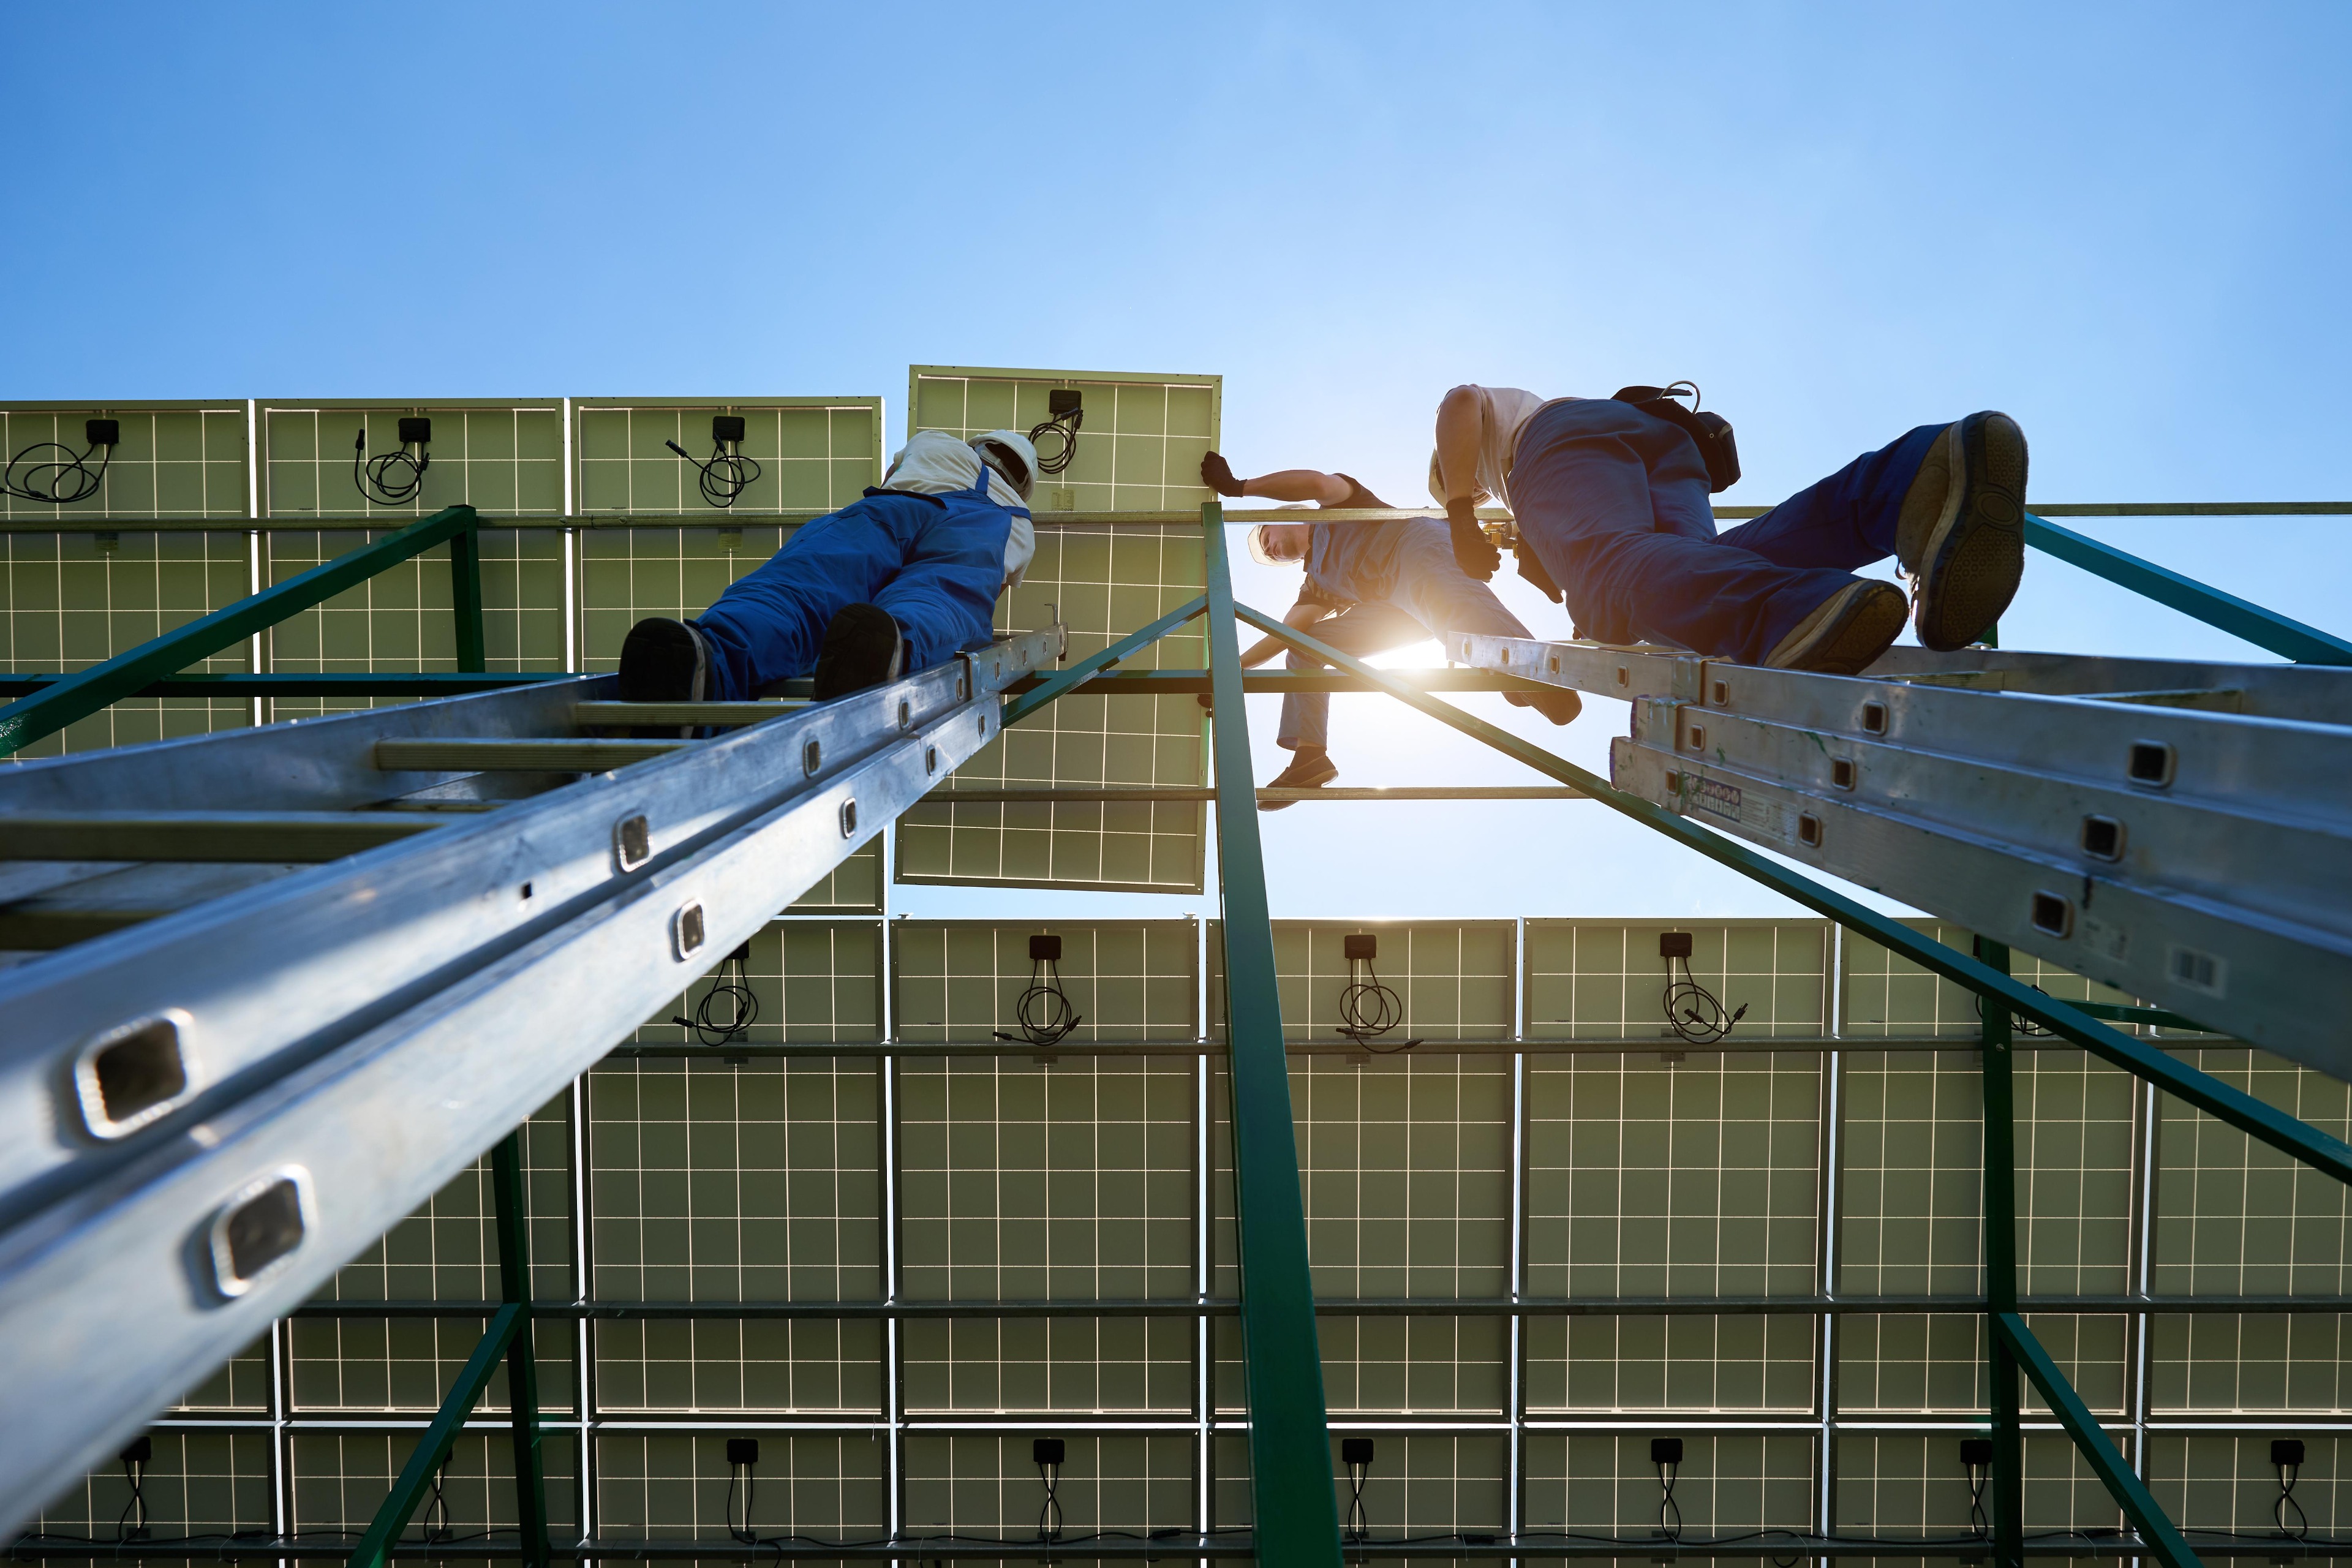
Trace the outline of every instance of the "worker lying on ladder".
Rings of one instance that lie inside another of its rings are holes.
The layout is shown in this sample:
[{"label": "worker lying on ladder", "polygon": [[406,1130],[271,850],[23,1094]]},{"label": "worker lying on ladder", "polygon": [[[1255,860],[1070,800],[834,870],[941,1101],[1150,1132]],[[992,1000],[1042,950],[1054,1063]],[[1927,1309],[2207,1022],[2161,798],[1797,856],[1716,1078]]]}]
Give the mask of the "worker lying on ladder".
[{"label": "worker lying on ladder", "polygon": [[[1306,581],[1285,622],[1348,654],[1366,656],[1417,643],[1447,630],[1522,637],[1532,635],[1484,583],[1465,574],[1456,563],[1445,525],[1428,518],[1344,522],[1260,523],[1248,531],[1248,549],[1262,564],[1306,563]],[[1348,475],[1310,470],[1282,470],[1245,480],[1235,478],[1223,456],[1211,451],[1202,465],[1202,480],[1223,496],[1316,502],[1324,509],[1392,509]],[[1319,693],[1286,693],[1276,742],[1295,753],[1294,761],[1270,783],[1276,787],[1319,787],[1338,776],[1328,752],[1329,695]],[[1508,694],[1507,701],[1537,709],[1557,724],[1570,723],[1581,709],[1576,692],[1550,688],[1540,694]],[[1268,637],[1242,655],[1244,668],[1264,662],[1285,646]],[[1286,662],[1292,669],[1314,668],[1319,662],[1294,651]],[[1261,810],[1281,809],[1283,802],[1262,805]]]},{"label": "worker lying on ladder", "polygon": [[2018,423],[2000,412],[1976,413],[1954,424],[1919,426],[1739,526],[1717,534],[1708,497],[1738,479],[1728,423],[1696,410],[1696,389],[1683,382],[1694,406],[1685,408],[1671,388],[1627,387],[1612,398],[1543,398],[1521,389],[1462,384],[1440,402],[1429,490],[1446,508],[1456,559],[1473,577],[1491,578],[1500,555],[1477,525],[1474,507],[1490,496],[1515,514],[1521,572],[1570,610],[1580,636],[1607,643],[1659,642],[1751,664],[1851,676],[1866,668],[1895,641],[1906,617],[1905,595],[1893,584],[1852,574],[1892,554],[1913,584],[1909,611],[1922,646],[1943,652],[1968,646],[1992,626],[2011,600],[2021,576],[2028,447]]},{"label": "worker lying on ladder", "polygon": [[705,613],[688,621],[651,617],[635,623],[624,643],[619,671],[620,698],[631,701],[742,700],[756,698],[782,680],[814,674],[814,698],[823,701],[932,667],[991,639],[994,603],[1024,572],[1034,552],[1034,535],[1027,503],[1036,470],[1035,451],[1025,435],[1003,429],[970,440],[936,429],[914,434],[877,487],[854,504],[799,527],[767,563],[733,583]]}]

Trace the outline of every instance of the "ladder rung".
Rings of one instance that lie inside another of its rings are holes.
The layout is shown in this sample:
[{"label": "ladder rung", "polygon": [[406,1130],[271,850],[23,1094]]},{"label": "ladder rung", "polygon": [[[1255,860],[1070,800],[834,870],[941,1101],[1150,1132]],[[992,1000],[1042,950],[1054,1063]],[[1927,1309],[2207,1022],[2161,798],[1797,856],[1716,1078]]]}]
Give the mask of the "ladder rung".
[{"label": "ladder rung", "polygon": [[730,702],[632,702],[614,700],[585,701],[573,705],[574,721],[584,728],[632,725],[680,725],[745,726],[803,710],[811,704],[808,699]]},{"label": "ladder rung", "polygon": [[27,951],[65,947],[272,880],[299,868],[282,862],[229,865],[163,863],[135,866],[58,887],[37,896],[0,906],[0,949]]},{"label": "ladder rung", "polygon": [[334,859],[442,826],[424,816],[329,812],[247,813],[105,813],[62,816],[0,816],[0,859],[51,861],[78,860],[209,862],[316,862]]},{"label": "ladder rung", "polygon": [[375,766],[383,772],[484,772],[600,773],[661,756],[693,742],[671,741],[541,739],[530,740],[383,740],[375,744]]}]

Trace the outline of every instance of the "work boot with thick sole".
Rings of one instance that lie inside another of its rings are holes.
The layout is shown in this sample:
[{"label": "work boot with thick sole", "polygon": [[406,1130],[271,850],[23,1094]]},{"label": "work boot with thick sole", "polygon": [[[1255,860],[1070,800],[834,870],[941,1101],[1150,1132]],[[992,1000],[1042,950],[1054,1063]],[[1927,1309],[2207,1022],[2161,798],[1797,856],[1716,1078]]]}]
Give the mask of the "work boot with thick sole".
[{"label": "work boot with thick sole", "polygon": [[1902,593],[1891,584],[1864,579],[1835,592],[1778,643],[1765,658],[1766,667],[1848,676],[1861,673],[1892,645],[1903,627],[1907,605]]},{"label": "work boot with thick sole", "polygon": [[1913,620],[1921,645],[1935,651],[1951,651],[1969,645],[1997,622],[2014,596],[2021,580],[2024,552],[2023,522],[2028,466],[2028,446],[2019,424],[2005,414],[1990,411],[1975,414],[1946,428],[1934,444],[1905,499],[1897,523],[1897,561],[1914,580]]},{"label": "work boot with thick sole", "polygon": [[822,702],[899,679],[904,669],[905,646],[896,624],[888,613],[868,603],[845,606],[828,623],[814,673],[812,699]]},{"label": "work boot with thick sole", "polygon": [[[1319,751],[1308,752],[1301,751],[1284,771],[1268,782],[1269,788],[1314,788],[1322,786],[1337,776],[1338,770],[1326,752]],[[1259,808],[1263,813],[1286,809],[1295,801],[1260,802]]]},{"label": "work boot with thick sole", "polygon": [[709,649],[698,631],[682,621],[667,618],[645,618],[636,623],[625,638],[618,672],[619,700],[625,701],[701,701],[707,698],[709,677]]},{"label": "work boot with thick sole", "polygon": [[1514,706],[1532,708],[1556,725],[1564,726],[1575,721],[1581,712],[1581,700],[1578,692],[1565,688],[1555,688],[1541,693],[1511,692],[1506,694],[1506,701]]}]

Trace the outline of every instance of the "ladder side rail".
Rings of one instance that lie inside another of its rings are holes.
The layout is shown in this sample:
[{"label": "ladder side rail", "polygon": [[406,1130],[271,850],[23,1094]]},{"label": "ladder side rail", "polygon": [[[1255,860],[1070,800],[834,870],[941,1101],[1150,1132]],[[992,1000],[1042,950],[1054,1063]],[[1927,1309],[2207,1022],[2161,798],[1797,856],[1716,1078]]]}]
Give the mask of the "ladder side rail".
[{"label": "ladder side rail", "polygon": [[479,794],[499,787],[494,778],[471,783],[451,773],[388,773],[374,766],[374,746],[385,740],[492,738],[569,732],[574,705],[615,691],[617,676],[569,675],[411,703],[25,761],[0,767],[0,813],[63,814],[78,811],[278,810],[360,809],[440,785]]},{"label": "ladder side rail", "polygon": [[[0,973],[0,1011],[13,1025],[0,1049],[0,1223],[10,1223],[133,1155],[135,1145],[173,1139],[227,1102],[361,1032],[381,1018],[676,863],[688,862],[746,822],[824,793],[870,756],[959,721],[994,730],[1002,686],[1051,658],[1059,633],[1047,630],[827,704],[788,711],[775,720],[338,861],[299,871],[47,954]],[[167,1019],[180,1088],[139,1124],[116,1132],[93,1115],[82,1063],[115,1030]],[[414,706],[362,717],[429,726],[430,710]]]},{"label": "ladder side rail", "polygon": [[1226,978],[1227,1060],[1251,1462],[1252,1527],[1263,1561],[1297,1568],[1339,1568],[1341,1542],[1298,1158],[1234,617],[1221,507],[1213,501],[1202,506],[1210,663],[1215,687],[1213,717],[1217,835]]},{"label": "ladder side rail", "polygon": [[1235,605],[1236,615],[1289,646],[1363,677],[1391,696],[1550,777],[1583,790],[1594,800],[1866,937],[1910,961],[2038,1024],[2298,1161],[2352,1183],[2352,1147],[2210,1075],[2176,1061],[2156,1045],[2110,1029],[2071,1005],[2031,988],[1727,837],[1690,822],[1551,752],[1412,687],[1247,605]]},{"label": "ladder side rail", "polygon": [[2352,666],[2352,643],[2053,523],[2029,510],[2024,517],[2026,542],[2057,558],[2298,664]]},{"label": "ladder side rail", "polygon": [[[507,1133],[732,948],[995,736],[1001,700],[986,690],[646,878],[611,880],[595,901],[345,1043],[227,1105],[177,1137],[142,1142],[128,1158],[0,1238],[0,1341],[12,1346],[11,1421],[0,1425],[0,1537],[14,1533],[40,1501],[102,1461],[172,1397],[247,1344]],[[236,1274],[240,1236],[256,1268],[249,1279]],[[264,1201],[278,1205],[272,1226],[247,1222]]]},{"label": "ladder side rail", "polygon": [[70,674],[37,692],[0,708],[0,757],[5,757],[145,687],[150,681],[187,668],[440,543],[471,532],[477,520],[473,507],[458,505],[441,511],[83,670]]},{"label": "ladder side rail", "polygon": [[[2324,884],[2309,884],[2294,872],[2345,862],[2341,836],[2242,831],[2225,841],[2301,847],[2270,879],[2280,895],[2275,908],[2149,879],[2126,879],[2087,870],[2080,855],[2051,853],[1990,832],[1789,785],[1771,776],[1696,758],[1638,734],[1612,742],[1614,784],[1667,810],[1941,916],[2186,1017],[2346,1077],[2352,1077],[2352,1056],[2335,1023],[2352,1004],[2352,932],[2309,918],[2326,914]],[[1965,776],[1991,789],[2000,782],[1989,769],[1971,769]]]}]

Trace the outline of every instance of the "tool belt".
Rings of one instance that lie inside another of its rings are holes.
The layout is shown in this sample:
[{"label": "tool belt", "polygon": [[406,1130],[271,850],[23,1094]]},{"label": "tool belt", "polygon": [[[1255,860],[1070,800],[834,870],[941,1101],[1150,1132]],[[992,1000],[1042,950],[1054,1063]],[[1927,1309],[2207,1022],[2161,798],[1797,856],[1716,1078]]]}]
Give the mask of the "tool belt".
[{"label": "tool belt", "polygon": [[[1718,414],[1698,411],[1699,392],[1695,383],[1681,381],[1665,387],[1633,385],[1619,389],[1611,399],[1627,403],[1679,426],[1692,436],[1706,466],[1710,493],[1718,493],[1738,481],[1740,471],[1733,429],[1730,422]],[[1687,387],[1691,405],[1686,407],[1678,399]]]}]

